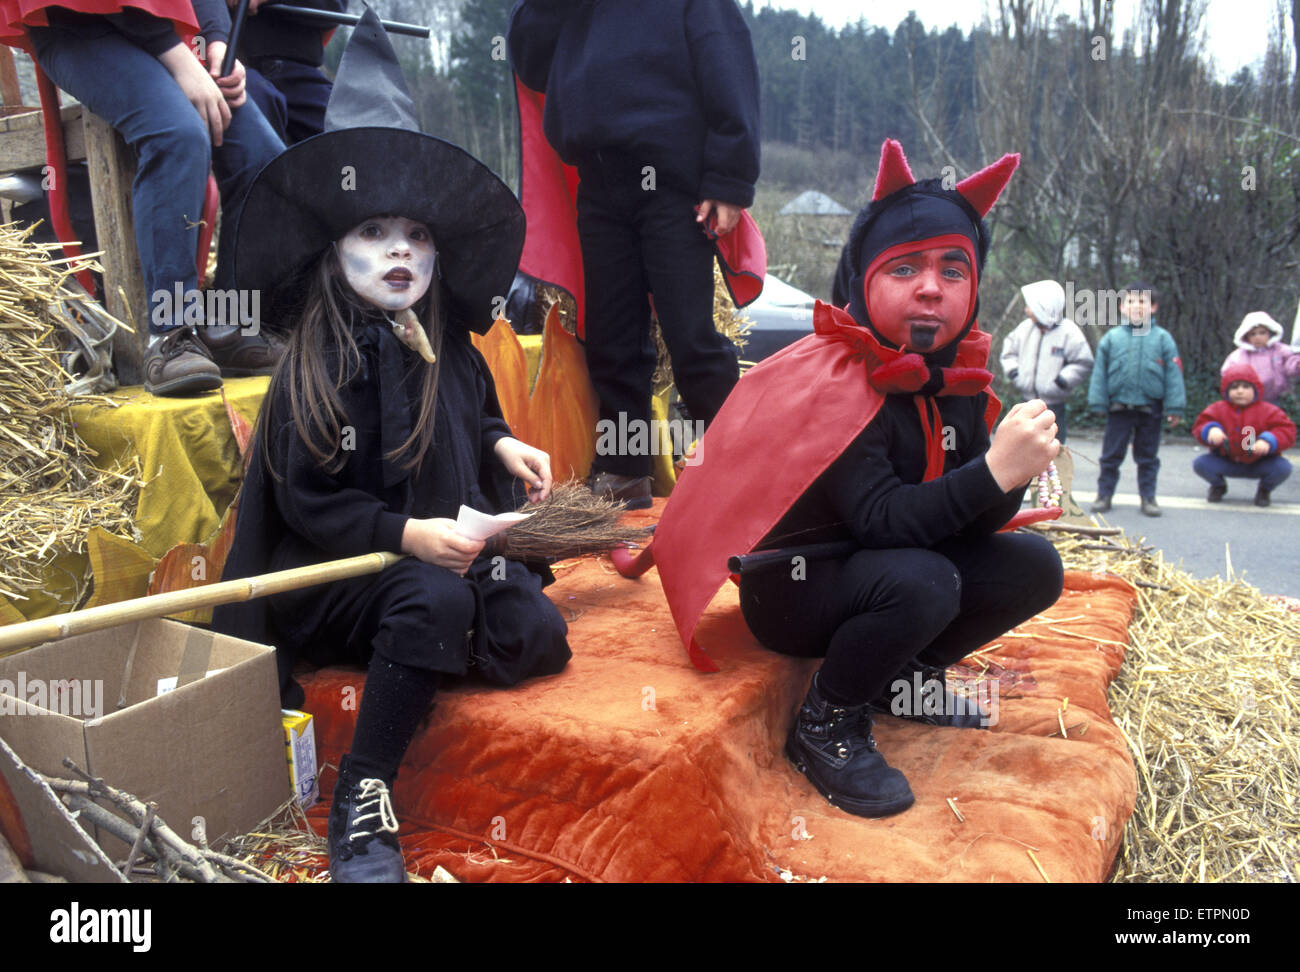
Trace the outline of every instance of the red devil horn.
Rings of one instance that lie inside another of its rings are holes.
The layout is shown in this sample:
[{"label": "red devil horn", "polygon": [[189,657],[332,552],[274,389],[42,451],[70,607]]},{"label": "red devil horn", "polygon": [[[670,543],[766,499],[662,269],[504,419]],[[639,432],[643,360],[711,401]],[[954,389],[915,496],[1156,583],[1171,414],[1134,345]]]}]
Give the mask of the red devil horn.
[{"label": "red devil horn", "polygon": [[1005,155],[996,162],[962,181],[956,187],[956,191],[964,197],[982,217],[988,213],[1009,181],[1020,162],[1020,153]]},{"label": "red devil horn", "polygon": [[881,158],[873,195],[873,201],[883,198],[902,188],[915,183],[915,179],[905,157],[900,143],[893,139],[886,139],[882,145]]}]

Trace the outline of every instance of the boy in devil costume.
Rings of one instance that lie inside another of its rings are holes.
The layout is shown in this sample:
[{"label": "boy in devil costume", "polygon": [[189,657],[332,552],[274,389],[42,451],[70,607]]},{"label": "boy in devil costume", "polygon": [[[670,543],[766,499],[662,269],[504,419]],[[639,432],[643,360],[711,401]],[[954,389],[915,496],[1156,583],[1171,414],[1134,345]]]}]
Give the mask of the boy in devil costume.
[{"label": "boy in devil costume", "polygon": [[[889,688],[917,671],[941,684],[945,667],[1056,601],[1064,581],[1059,558],[1051,544],[1034,535],[993,535],[1017,512],[1025,486],[1059,451],[1053,415],[1040,400],[1013,407],[990,444],[990,428],[1001,405],[988,389],[989,336],[976,327],[978,283],[990,237],[983,219],[1019,162],[1011,155],[948,190],[936,179],[915,182],[897,141],[885,142],[873,200],[856,219],[837,273],[836,297],[847,309],[817,303],[812,334],[752,369],[739,383],[705,436],[701,463],[687,468],[664,512],[653,546],[666,596],[696,667],[717,670],[694,640],[694,627],[727,575],[730,555],[802,545],[773,566],[740,573],[741,605],[747,624],[765,647],[788,654],[826,658],[788,734],[786,754],[830,802],[854,814],[875,817],[903,811],[914,801],[907,780],[875,750],[871,712],[890,710]],[[954,718],[955,700],[944,689],[944,715],[921,716],[931,723],[974,727],[980,717]]]}]

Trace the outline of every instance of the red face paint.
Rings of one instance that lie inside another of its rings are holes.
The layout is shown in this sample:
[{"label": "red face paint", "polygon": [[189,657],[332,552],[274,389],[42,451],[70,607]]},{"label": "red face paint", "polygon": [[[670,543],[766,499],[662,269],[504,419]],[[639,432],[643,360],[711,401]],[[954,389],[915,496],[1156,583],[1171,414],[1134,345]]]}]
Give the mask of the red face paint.
[{"label": "red face paint", "polygon": [[871,321],[881,336],[902,348],[924,354],[944,347],[960,334],[971,314],[977,289],[974,255],[969,240],[963,236],[952,235],[890,247],[874,260],[865,273],[864,295]]}]

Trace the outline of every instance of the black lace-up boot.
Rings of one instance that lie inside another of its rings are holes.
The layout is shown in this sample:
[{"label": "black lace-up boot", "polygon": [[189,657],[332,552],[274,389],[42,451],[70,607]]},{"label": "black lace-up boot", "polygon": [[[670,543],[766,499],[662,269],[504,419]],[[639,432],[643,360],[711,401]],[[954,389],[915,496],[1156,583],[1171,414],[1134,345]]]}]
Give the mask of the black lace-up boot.
[{"label": "black lace-up boot", "polygon": [[786,755],[831,804],[853,814],[866,817],[882,817],[901,812],[912,805],[914,798],[904,774],[888,765],[875,746],[868,704],[845,706],[833,704],[825,698],[820,687],[818,672],[787,736]]},{"label": "black lace-up boot", "polygon": [[[946,687],[946,669],[926,665],[913,658],[888,684],[884,693],[868,704],[873,712],[922,722],[935,726],[962,728],[987,728],[992,717],[980,707],[975,698],[958,696]],[[901,679],[906,686],[898,685]]]},{"label": "black lace-up boot", "polygon": [[381,780],[373,778],[360,779],[353,773],[348,756],[344,756],[341,761],[328,823],[328,843],[331,880],[336,883],[402,883],[407,879],[403,856],[396,837],[398,826],[387,785]]}]

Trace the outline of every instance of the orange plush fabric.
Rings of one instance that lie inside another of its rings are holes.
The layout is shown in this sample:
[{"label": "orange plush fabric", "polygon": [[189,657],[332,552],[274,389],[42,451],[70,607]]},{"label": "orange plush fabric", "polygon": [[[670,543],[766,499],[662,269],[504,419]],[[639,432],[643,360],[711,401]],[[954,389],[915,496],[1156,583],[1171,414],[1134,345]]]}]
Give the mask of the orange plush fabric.
[{"label": "orange plush fabric", "polygon": [[[745,629],[733,584],[726,586],[705,615],[698,634],[722,670],[706,676],[692,669],[680,647],[655,571],[633,582],[619,577],[605,560],[587,559],[562,568],[548,593],[569,619],[573,659],[566,672],[509,690],[465,686],[440,693],[433,713],[409,750],[394,791],[409,866],[427,874],[438,863],[465,881],[765,881],[826,878],[835,881],[1042,881],[1034,857],[1051,881],[1101,881],[1108,875],[1136,795],[1134,766],[1107,709],[1106,688],[1121,664],[1135,594],[1118,578],[1070,572],[1059,603],[965,663],[998,678],[1000,720],[991,731],[938,729],[883,716],[875,731],[881,751],[906,774],[918,798],[913,809],[892,818],[866,821],[830,807],[782,756],[783,739],[816,663],[765,652]],[[336,763],[350,742],[364,676],[360,670],[328,669],[303,676],[321,759]],[[323,831],[334,774],[327,773],[312,820]],[[959,821],[946,799],[952,798],[966,820]]]}]

